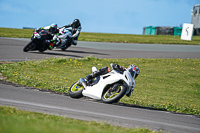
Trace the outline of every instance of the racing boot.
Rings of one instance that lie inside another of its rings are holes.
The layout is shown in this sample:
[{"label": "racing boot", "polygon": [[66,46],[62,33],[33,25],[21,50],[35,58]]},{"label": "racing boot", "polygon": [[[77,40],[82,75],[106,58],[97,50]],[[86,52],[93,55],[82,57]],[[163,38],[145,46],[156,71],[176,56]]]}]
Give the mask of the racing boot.
[{"label": "racing boot", "polygon": [[75,46],[77,45],[77,40],[72,39],[72,45],[76,45]]},{"label": "racing boot", "polygon": [[49,50],[52,50],[54,48],[54,44],[55,43],[51,42],[49,44]]},{"label": "racing boot", "polygon": [[52,50],[56,45],[54,44],[56,44],[55,40],[46,40],[46,44],[49,45],[46,47],[50,50]]}]

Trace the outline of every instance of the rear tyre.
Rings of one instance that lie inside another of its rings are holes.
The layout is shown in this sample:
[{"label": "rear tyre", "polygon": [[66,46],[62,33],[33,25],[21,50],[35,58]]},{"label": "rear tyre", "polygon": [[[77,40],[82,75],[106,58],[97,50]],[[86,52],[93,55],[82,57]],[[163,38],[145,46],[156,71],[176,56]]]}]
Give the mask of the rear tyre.
[{"label": "rear tyre", "polygon": [[60,49],[63,51],[64,51],[72,45],[68,46],[65,46]]},{"label": "rear tyre", "polygon": [[78,85],[79,81],[76,82],[70,87],[69,92],[69,96],[73,98],[79,98],[83,97],[82,93],[83,89],[83,86]]},{"label": "rear tyre", "polygon": [[111,87],[106,88],[102,96],[101,100],[105,103],[115,103],[117,102],[125,95],[126,91],[126,87],[124,85],[120,84],[116,84]]},{"label": "rear tyre", "polygon": [[34,44],[33,41],[31,41],[24,47],[23,51],[26,52],[33,50],[35,50],[36,46],[35,42]]},{"label": "rear tyre", "polygon": [[62,51],[65,51],[67,49],[65,48],[61,48]]},{"label": "rear tyre", "polygon": [[61,46],[61,50],[64,51],[71,46],[71,44],[69,40],[62,48]]}]

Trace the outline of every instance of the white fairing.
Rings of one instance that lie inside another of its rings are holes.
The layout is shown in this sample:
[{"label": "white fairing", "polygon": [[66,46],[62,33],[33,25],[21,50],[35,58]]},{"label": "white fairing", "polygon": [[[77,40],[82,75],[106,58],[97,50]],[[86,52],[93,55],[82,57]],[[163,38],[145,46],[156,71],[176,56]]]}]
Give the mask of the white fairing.
[{"label": "white fairing", "polygon": [[50,26],[46,26],[44,27],[42,28],[46,30],[50,29]]},{"label": "white fairing", "polygon": [[123,75],[126,79],[125,81],[129,88],[128,90],[127,88],[127,93],[131,90],[132,92],[135,86],[135,81],[132,77],[130,73],[127,71],[125,71]]},{"label": "white fairing", "polygon": [[64,45],[66,43],[67,39],[67,37],[71,37],[72,35],[72,34],[68,29],[64,28],[60,29],[59,30],[59,34],[61,35],[56,35],[53,37],[53,41],[54,40],[58,39],[56,40],[61,41],[61,45]]},{"label": "white fairing", "polygon": [[92,86],[88,86],[83,90],[82,94],[85,96],[95,99],[100,100],[102,96],[103,91],[107,85],[109,85],[117,82],[121,80],[122,81],[124,81],[124,85],[127,89],[127,92],[130,92],[130,89],[133,89],[135,85],[135,81],[134,80],[131,76],[129,72],[127,71],[124,72],[123,75],[114,70],[113,70],[107,74],[100,76],[100,79],[98,83]]},{"label": "white fairing", "polygon": [[68,35],[70,38],[72,35],[72,34],[68,29],[64,28],[63,28],[59,30],[59,33],[62,34],[57,37],[61,39],[66,39]]}]

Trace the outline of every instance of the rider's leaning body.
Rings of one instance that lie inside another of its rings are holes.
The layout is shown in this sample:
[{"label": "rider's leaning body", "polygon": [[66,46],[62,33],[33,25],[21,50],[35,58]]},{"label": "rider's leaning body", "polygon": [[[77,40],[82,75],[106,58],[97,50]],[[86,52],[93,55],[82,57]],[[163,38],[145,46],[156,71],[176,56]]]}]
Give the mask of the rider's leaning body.
[{"label": "rider's leaning body", "polygon": [[[116,70],[117,71],[121,74],[124,74],[122,73],[126,70],[128,70],[131,75],[133,78],[134,79],[136,79],[140,72],[140,69],[136,66],[132,64],[126,69],[125,67],[121,66],[120,66],[117,64],[111,63],[110,65],[112,69]],[[93,78],[98,77],[98,76],[106,74],[110,72],[110,68],[105,66],[106,67],[103,67],[97,71],[90,74],[85,77],[86,80],[88,81]]]},{"label": "rider's leaning body", "polygon": [[[102,76],[100,75],[104,75],[110,72],[110,68],[108,67],[103,67],[97,71],[94,72],[90,74],[85,77],[85,81],[82,77],[79,81],[79,84],[83,86],[85,88],[89,85],[88,83],[97,77]],[[133,79],[136,79],[140,72],[140,69],[136,66],[132,64],[127,68],[123,67],[124,66],[120,66],[117,64],[111,63],[110,65],[112,69],[116,70],[118,73],[122,74],[125,72],[123,71],[128,71],[131,75]],[[131,91],[126,95],[129,96],[130,96],[132,91]],[[112,91],[112,90],[113,89],[109,90]]]},{"label": "rider's leaning body", "polygon": [[[63,46],[70,42],[71,42],[70,45],[73,44],[73,45],[77,45],[77,41],[80,34],[81,29],[81,25],[79,20],[77,19],[75,19],[71,24],[67,25],[66,25],[61,28],[58,27],[57,24],[54,23],[48,26],[38,28],[34,31],[38,32],[42,30],[45,30],[49,32],[52,36],[52,40],[47,42],[48,44],[49,42],[49,48],[52,49],[56,46],[62,45]],[[69,27],[72,27],[71,33],[72,31],[72,36],[68,36],[66,32],[63,32],[67,30],[65,29]],[[61,44],[61,39],[66,39],[65,43]],[[53,46],[52,44],[53,42]]]},{"label": "rider's leaning body", "polygon": [[82,30],[81,24],[79,19],[75,19],[73,22],[67,25],[63,26],[63,27],[67,28],[71,27],[72,29],[72,36],[71,37],[73,41],[72,40],[73,45],[77,45],[77,41],[80,34],[81,28]]}]

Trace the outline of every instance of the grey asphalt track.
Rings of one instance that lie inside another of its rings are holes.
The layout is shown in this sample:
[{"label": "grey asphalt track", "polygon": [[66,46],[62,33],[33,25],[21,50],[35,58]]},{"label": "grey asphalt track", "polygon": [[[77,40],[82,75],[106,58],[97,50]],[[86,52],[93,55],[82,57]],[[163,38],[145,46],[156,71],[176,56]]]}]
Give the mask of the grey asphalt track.
[{"label": "grey asphalt track", "polygon": [[61,51],[60,49],[48,50],[42,53],[37,52],[39,51],[29,52],[23,52],[23,47],[28,43],[30,39],[18,38],[4,38],[0,37],[0,59],[1,61],[8,60],[12,61],[25,60],[42,59],[46,58],[59,56],[71,58],[81,58],[87,56],[92,56],[100,58],[155,58],[184,58],[182,59],[191,58],[196,58],[200,59],[200,46],[192,45],[169,45],[149,44],[137,44],[115,43],[111,43],[89,42],[78,42],[78,46],[73,46],[68,49],[65,51]]},{"label": "grey asphalt track", "polygon": [[14,106],[24,110],[40,112],[50,114],[61,115],[67,117],[83,120],[87,120],[92,121],[90,120],[101,122],[106,122],[118,126],[122,126],[131,128],[142,127],[148,128],[155,131],[173,132],[180,133],[200,133],[200,118],[190,115],[179,114],[175,114],[168,112],[139,107],[126,105],[127,104],[105,104],[95,100],[82,98],[83,99],[73,99],[68,96],[55,94],[52,94],[48,92],[41,92],[36,89],[19,86],[17,87],[13,84],[2,82],[4,83],[0,83],[0,105],[10,106]]},{"label": "grey asphalt track", "polygon": [[[68,96],[49,93],[50,92],[42,92],[34,88],[29,88],[11,83],[0,81],[0,105],[14,106],[26,110],[58,115],[83,120],[91,120],[107,122],[118,126],[135,127],[146,127],[152,130],[158,131],[162,130],[162,131],[182,133],[200,133],[200,118],[192,115],[176,114],[169,112],[127,105],[122,103],[116,104],[105,104],[95,100],[82,98],[83,99],[73,99]],[[174,45],[139,44],[127,44],[111,43],[89,42],[78,42],[78,46],[71,46],[68,50],[64,51],[57,49],[50,51],[46,51],[42,54],[37,51],[33,52],[23,52],[23,47],[28,43],[29,39],[17,38],[16,39],[10,38],[4,38],[0,37],[0,61],[14,61],[35,60],[59,56],[73,58],[81,58],[87,56],[92,56],[100,58],[131,58],[135,57],[140,58],[196,58],[200,59],[200,46]]]}]

